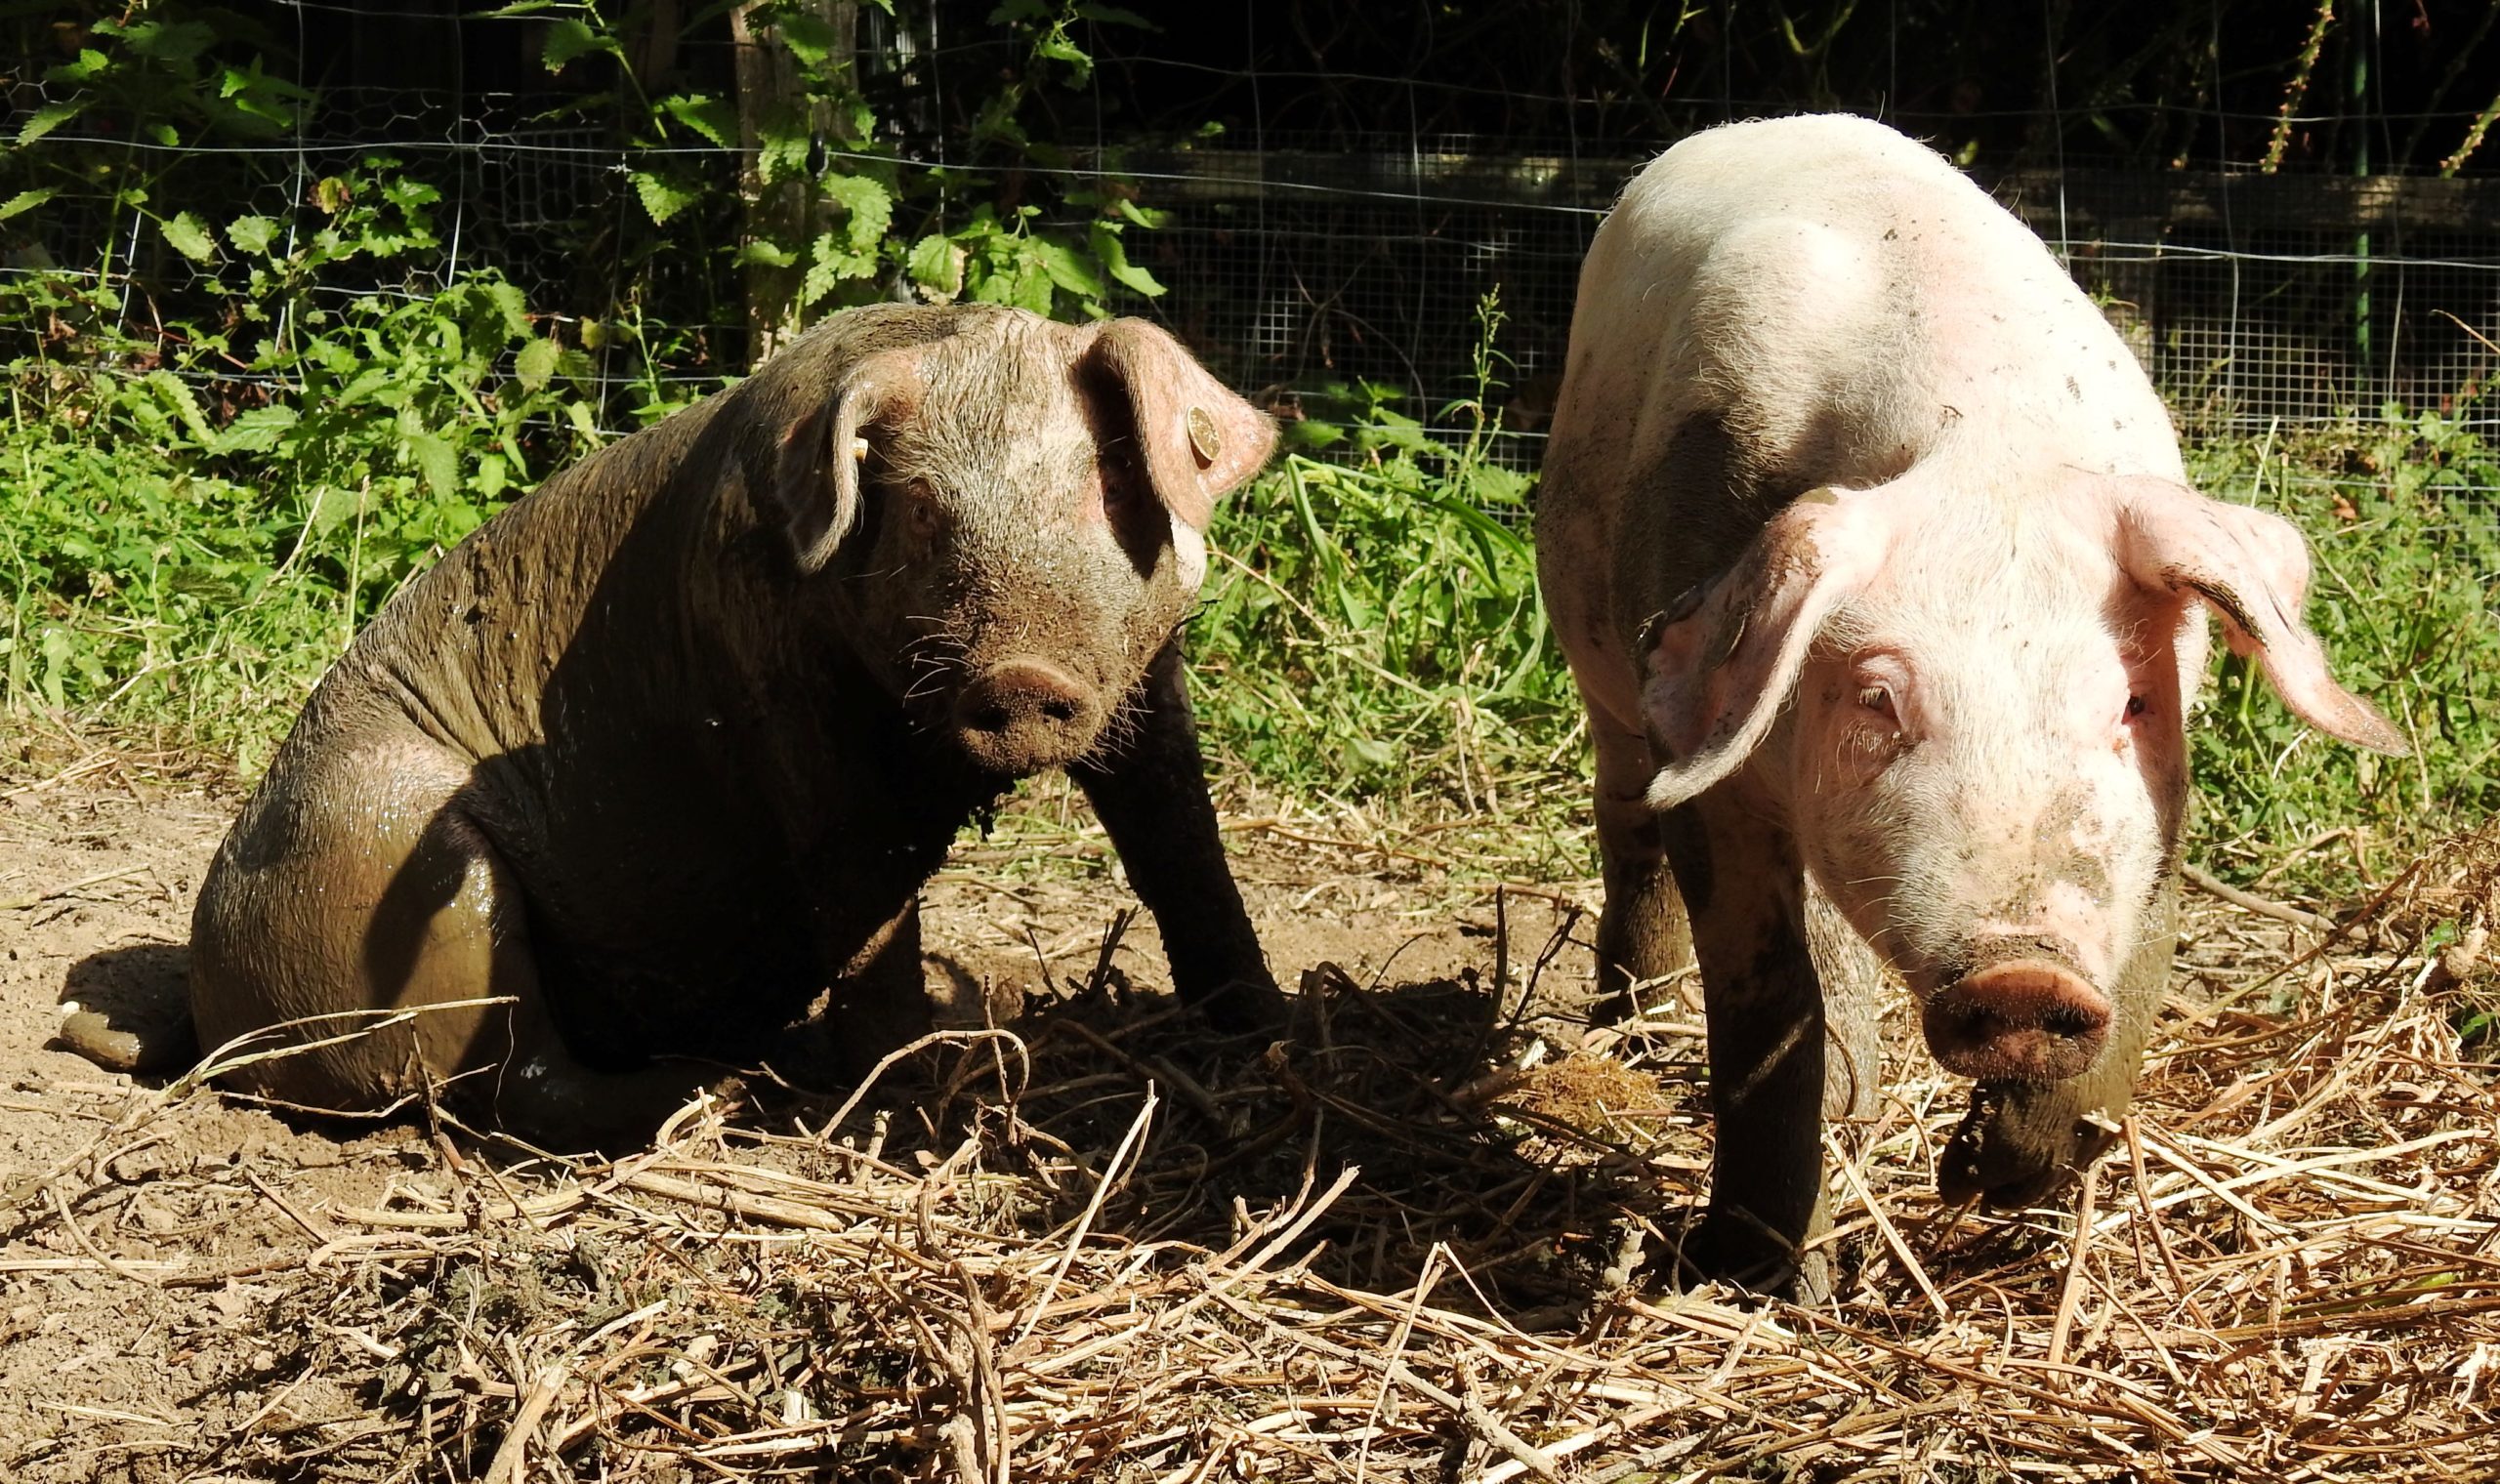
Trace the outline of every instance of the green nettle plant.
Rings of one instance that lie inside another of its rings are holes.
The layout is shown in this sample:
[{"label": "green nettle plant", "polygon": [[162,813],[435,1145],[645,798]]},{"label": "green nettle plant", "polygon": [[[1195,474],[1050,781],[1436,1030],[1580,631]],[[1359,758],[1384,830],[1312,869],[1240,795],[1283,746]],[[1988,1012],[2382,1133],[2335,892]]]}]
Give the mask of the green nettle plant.
[{"label": "green nettle plant", "polygon": [[[626,138],[646,152],[629,176],[649,227],[657,231],[703,208],[716,188],[705,148],[738,151],[741,217],[731,263],[742,275],[750,332],[767,348],[823,311],[889,296],[903,285],[933,304],[965,300],[1015,305],[1043,314],[1104,317],[1120,292],[1157,298],[1165,288],[1126,255],[1125,232],[1160,226],[1163,216],[1139,205],[1125,187],[1096,184],[1064,189],[1059,213],[1082,226],[1049,225],[1043,205],[985,199],[983,171],[1037,167],[1048,181],[1070,162],[1064,152],[1032,137],[1021,121],[1037,87],[1084,87],[1093,61],[1070,37],[1076,23],[1146,25],[1143,19],[1118,8],[1062,0],[1007,0],[989,18],[1023,42],[1024,62],[981,103],[970,131],[970,163],[941,169],[904,160],[871,104],[857,5],[827,0],[756,0],[729,11],[737,49],[736,93],[649,88],[635,70],[632,26],[589,6],[522,0],[496,15],[550,15],[544,64],[559,74],[585,59],[604,60],[619,83],[613,97]],[[895,0],[870,0],[889,21],[903,24]]]},{"label": "green nettle plant", "polygon": [[740,70],[733,87],[700,91],[655,65],[646,11],[612,18],[602,6],[523,3],[495,14],[533,21],[562,121],[598,122],[615,131],[633,198],[604,301],[555,309],[488,267],[445,275],[439,187],[404,160],[377,152],[315,177],[277,144],[304,132],[318,102],[265,62],[279,43],[229,12],[145,0],[86,26],[21,18],[18,56],[55,56],[0,153],[0,360],[10,393],[0,528],[0,702],[156,721],[253,759],[358,621],[498,507],[606,435],[670,412],[728,369],[702,330],[671,323],[654,263],[691,258],[715,295],[692,317],[740,302],[756,354],[838,307],[894,296],[1007,303],[1061,316],[1101,315],[1163,288],[1125,257],[1123,234],[1160,221],[1122,191],[1094,184],[1042,204],[1002,198],[1002,171],[1041,167],[1021,191],[1069,161],[1024,132],[1035,91],[1084,82],[1091,62],[1069,37],[1077,23],[1143,23],[1105,7],[1012,0],[994,18],[1022,43],[1026,63],[981,103],[964,162],[942,172],[908,161],[873,108],[856,5],[782,0],[702,10],[687,25],[732,31]]}]

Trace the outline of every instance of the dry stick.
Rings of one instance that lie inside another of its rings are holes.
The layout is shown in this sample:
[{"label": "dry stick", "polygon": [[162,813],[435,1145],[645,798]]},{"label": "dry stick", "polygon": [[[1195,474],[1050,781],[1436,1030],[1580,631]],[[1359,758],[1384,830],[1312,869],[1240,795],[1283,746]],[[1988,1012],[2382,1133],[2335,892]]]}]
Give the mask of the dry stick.
[{"label": "dry stick", "polygon": [[1522,1468],[1544,1480],[1561,1479],[1560,1465],[1552,1455],[1518,1438],[1478,1395],[1473,1369],[1463,1364],[1460,1369],[1462,1420],[1478,1436],[1495,1444]]},{"label": "dry stick", "polygon": [[2221,900],[2258,914],[2319,933],[2332,936],[2339,933],[2338,925],[2331,920],[2254,893],[2222,881],[2195,864],[2182,861],[2180,868],[2182,878],[2194,887]]},{"label": "dry stick", "polygon": [[2130,1153],[2136,1191],[2147,1224],[2151,1229],[2156,1247],[2187,1309],[2201,1328],[2211,1330],[2212,1322],[2196,1300],[2167,1236],[2166,1225],[2153,1203],[2144,1158],[2143,1143],[2136,1114],[2130,1111],[2122,1124]]},{"label": "dry stick", "polygon": [[56,1183],[45,1187],[61,1222],[71,1234],[77,1245],[95,1261],[116,1275],[146,1286],[152,1281],[105,1254],[95,1245],[75,1218]]},{"label": "dry stick", "polygon": [[[1217,1300],[1244,1320],[1260,1325],[1277,1338],[1318,1353],[1355,1364],[1382,1378],[1384,1388],[1393,1383],[1403,1383],[1464,1422],[1468,1422],[1467,1407],[1457,1395],[1422,1378],[1393,1355],[1387,1359],[1286,1328],[1265,1311],[1247,1305],[1228,1295],[1221,1295]],[[1516,1459],[1539,1458],[1550,1469],[1552,1461],[1488,1415],[1489,1428],[1479,1436]]]},{"label": "dry stick", "polygon": [[827,1137],[854,1111],[885,1072],[897,1062],[931,1046],[1001,1037],[1014,1044],[1026,1067],[1026,1081],[1030,1081],[1031,1057],[1029,1048],[1014,1032],[996,1029],[937,1031],[921,1037],[888,1053],[876,1063],[845,1101],[825,1123],[818,1136]]},{"label": "dry stick", "polygon": [[95,874],[54,888],[0,899],[0,911],[25,910],[48,901],[71,895],[87,887],[116,881],[146,873],[151,867],[142,864]]},{"label": "dry stick", "polygon": [[2186,1014],[2182,1029],[2211,1022],[2227,1010],[2258,990],[2325,956],[2335,942],[2367,923],[2421,872],[2424,862],[2418,859],[2397,874],[2359,908],[2346,915],[2345,920],[2316,943],[2271,971],[2226,993]]},{"label": "dry stick", "polygon": [[2051,1365],[2062,1365],[2075,1314],[2079,1304],[2087,1256],[2092,1231],[2100,1165],[2096,1161],[2084,1170],[2069,1258],[2054,1322],[2047,1357]]},{"label": "dry stick", "polygon": [[1122,907],[1114,912],[1102,941],[1096,963],[1082,988],[1082,993],[1089,997],[1100,994],[1106,988],[1114,964],[1114,957],[1136,914],[1136,908]]},{"label": "dry stick", "polygon": [[[1398,1361],[1412,1333],[1415,1320],[1438,1276],[1438,1267],[1445,1251],[1443,1244],[1436,1241],[1428,1251],[1408,1303],[1391,1336],[1388,1350],[1393,1366]],[[1372,1438],[1369,1434],[1377,1432],[1382,1413],[1388,1409],[1395,1388],[1394,1374],[1392,1379],[1385,1379],[1373,1399],[1366,1422],[1366,1434],[1357,1456],[1356,1475],[1358,1480],[1367,1469]]]},{"label": "dry stick", "polygon": [[1150,1082],[1136,1119],[1111,1155],[1092,1196],[1052,1271],[1041,1296],[1032,1303],[1023,1324],[1007,1348],[1014,1351],[1027,1337],[1058,1291],[1110,1191],[1119,1182],[1121,1167],[1133,1146],[1138,1145],[1159,1100]]},{"label": "dry stick", "polygon": [[1854,1194],[1865,1207],[1888,1246],[1934,1308],[1940,1320],[1949,1323],[1954,1316],[1911,1249],[1895,1226],[1856,1169],[1854,1161],[1838,1148],[1830,1131],[1825,1131],[1824,1139],[1834,1158],[1834,1163]]},{"label": "dry stick", "polygon": [[517,1484],[525,1471],[527,1444],[569,1378],[568,1368],[560,1364],[547,1368],[533,1381],[484,1476],[483,1484]]},{"label": "dry stick", "polygon": [[1089,1026],[1071,1018],[1055,1022],[1118,1061],[1150,1086],[1158,1077],[1169,1080],[1177,1096],[1219,1129],[1226,1127],[1222,1110],[1205,1088],[1174,1067],[1162,1065],[1162,1058],[1152,1065],[1126,1051]]}]

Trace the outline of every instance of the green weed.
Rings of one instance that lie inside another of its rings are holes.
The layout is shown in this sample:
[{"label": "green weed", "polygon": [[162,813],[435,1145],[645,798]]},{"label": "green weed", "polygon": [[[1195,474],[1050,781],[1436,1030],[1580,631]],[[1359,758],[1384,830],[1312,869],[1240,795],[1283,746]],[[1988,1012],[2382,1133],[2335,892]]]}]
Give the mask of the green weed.
[{"label": "green weed", "polygon": [[[52,347],[8,368],[9,416],[0,430],[0,705],[160,729],[254,769],[327,662],[392,593],[495,509],[599,440],[584,352],[550,338],[509,286],[490,276],[342,301],[312,294],[273,239],[229,232],[206,267],[261,293],[262,317],[187,348],[115,337],[119,306],[102,292],[39,275],[13,280],[0,319],[56,326]],[[1434,439],[1376,387],[1346,390],[1354,421],[1321,448],[1311,434],[1219,514],[1213,573],[1191,635],[1204,731],[1227,776],[1304,800],[1382,805],[1389,812],[1495,822],[1557,873],[1585,874],[1585,761],[1577,702],[1546,626],[1526,532],[1533,480],[1492,459],[1495,307],[1486,305],[1485,394],[1436,417],[1476,431],[1453,445]],[[2454,423],[2427,415],[2303,436],[2205,443],[2193,455],[2203,488],[2282,512],[2310,534],[2318,569],[2310,613],[2343,675],[2406,729],[2417,750],[2406,760],[2374,759],[2309,733],[2239,661],[2222,658],[2192,737],[2200,799],[2190,851],[2228,874],[2348,901],[2435,834],[2500,809],[2499,454]],[[375,194],[374,238],[421,238],[425,202]],[[643,332],[621,323],[598,328],[631,355]],[[656,380],[640,396],[646,417],[673,405]]]},{"label": "green weed", "polygon": [[2193,448],[2193,474],[2211,494],[2260,505],[2294,520],[2310,539],[2315,569],[2309,614],[2344,680],[2372,699],[2411,739],[2413,757],[2392,760],[2358,752],[2311,732],[2284,709],[2250,664],[2224,655],[2192,736],[2201,807],[2195,852],[2245,876],[2261,867],[2334,900],[2392,875],[2425,840],[2500,811],[2500,454],[2451,420],[2389,408],[2384,421],[2284,440],[2215,441]]}]

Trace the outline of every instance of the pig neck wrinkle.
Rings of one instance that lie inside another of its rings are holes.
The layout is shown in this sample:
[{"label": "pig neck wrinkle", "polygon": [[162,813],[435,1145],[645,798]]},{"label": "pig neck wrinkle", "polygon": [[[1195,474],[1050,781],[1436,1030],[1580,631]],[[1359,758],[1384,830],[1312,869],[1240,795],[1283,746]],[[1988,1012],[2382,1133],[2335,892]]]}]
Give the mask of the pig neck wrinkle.
[{"label": "pig neck wrinkle", "polygon": [[703,658],[691,651],[688,606],[703,599],[701,572],[721,559],[709,512],[719,486],[691,456],[722,398],[610,445],[551,478],[461,543],[389,606],[351,647],[348,662],[369,673],[422,733],[472,763],[550,740],[552,691],[598,689],[607,724],[632,725],[632,714],[658,707],[677,714],[699,702],[707,673]]}]

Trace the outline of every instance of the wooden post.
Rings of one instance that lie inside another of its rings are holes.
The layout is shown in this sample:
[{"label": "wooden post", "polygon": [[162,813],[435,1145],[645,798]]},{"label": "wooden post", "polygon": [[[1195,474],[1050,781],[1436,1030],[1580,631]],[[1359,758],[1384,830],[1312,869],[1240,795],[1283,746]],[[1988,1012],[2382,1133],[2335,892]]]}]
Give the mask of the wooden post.
[{"label": "wooden post", "polygon": [[[768,185],[761,174],[761,149],[767,121],[800,117],[811,139],[822,139],[832,129],[829,107],[806,96],[796,59],[769,21],[758,17],[763,6],[750,0],[730,12],[740,134],[740,193],[747,214],[740,246],[767,244],[794,256],[786,267],[750,256],[743,273],[749,366],[759,365],[804,327],[799,296],[807,273],[807,249],[827,225],[826,208],[811,173],[785,171]],[[847,68],[855,64],[856,0],[803,0],[832,30],[837,40],[827,66]]]}]

